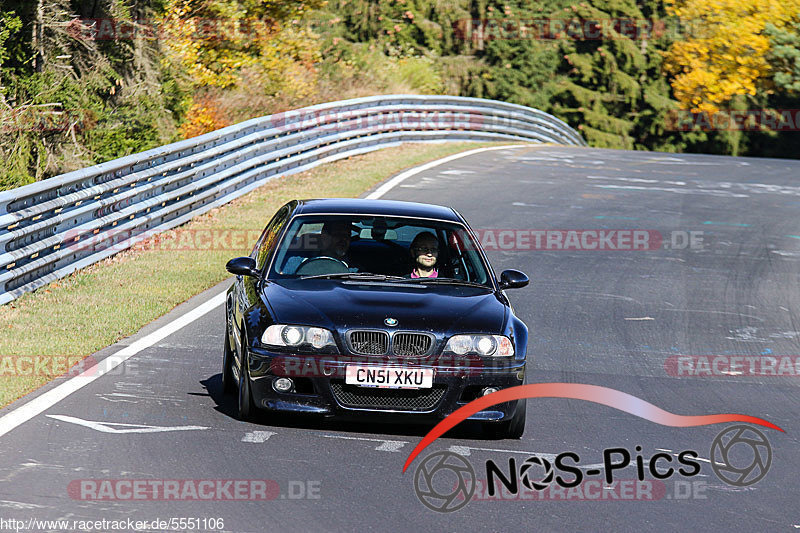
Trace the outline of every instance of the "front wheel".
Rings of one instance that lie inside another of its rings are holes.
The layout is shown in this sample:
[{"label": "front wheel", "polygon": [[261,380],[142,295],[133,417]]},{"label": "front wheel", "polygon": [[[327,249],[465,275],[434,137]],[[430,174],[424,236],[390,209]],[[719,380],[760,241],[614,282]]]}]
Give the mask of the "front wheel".
[{"label": "front wheel", "polygon": [[250,384],[249,373],[246,362],[247,357],[246,352],[246,341],[243,335],[242,340],[243,347],[240,356],[240,366],[239,370],[238,395],[237,418],[243,421],[247,421],[252,419],[255,411],[253,404]]},{"label": "front wheel", "polygon": [[498,439],[521,439],[524,433],[526,421],[526,416],[527,404],[526,399],[517,400],[517,406],[514,414],[511,420],[498,423],[484,423],[484,432],[491,438]]},{"label": "front wheel", "polygon": [[526,423],[527,399],[519,399],[515,415],[510,422],[506,434],[508,439],[521,439],[524,433]]},{"label": "front wheel", "polygon": [[234,377],[233,379],[231,364],[232,366],[233,353],[230,344],[228,332],[228,328],[226,326],[224,337],[223,357],[222,384],[223,394],[228,394],[234,392],[235,388]]}]

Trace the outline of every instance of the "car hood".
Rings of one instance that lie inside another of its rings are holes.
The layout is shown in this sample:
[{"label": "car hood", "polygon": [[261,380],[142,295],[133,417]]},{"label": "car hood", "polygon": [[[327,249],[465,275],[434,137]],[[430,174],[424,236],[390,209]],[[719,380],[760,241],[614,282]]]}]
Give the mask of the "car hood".
[{"label": "car hood", "polygon": [[369,283],[334,280],[282,280],[264,285],[263,294],[273,312],[275,323],[315,325],[331,329],[342,330],[356,327],[386,329],[385,318],[397,319],[396,330],[417,330],[447,333],[502,333],[507,317],[508,309],[491,290],[475,287],[442,285],[423,287],[405,287],[390,283]]}]

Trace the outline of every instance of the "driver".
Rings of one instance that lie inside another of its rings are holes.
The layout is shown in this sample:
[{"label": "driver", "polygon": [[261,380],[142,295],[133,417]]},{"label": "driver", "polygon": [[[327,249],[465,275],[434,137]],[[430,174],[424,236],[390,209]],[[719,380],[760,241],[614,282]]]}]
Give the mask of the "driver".
[{"label": "driver", "polygon": [[437,237],[431,232],[424,231],[416,235],[410,246],[410,250],[414,264],[413,270],[409,275],[410,278],[434,278],[438,277],[438,272],[436,268],[438,258],[439,246]]},{"label": "driver", "polygon": [[295,239],[299,243],[295,246],[301,249],[299,254],[287,258],[282,270],[286,274],[294,274],[302,263],[317,257],[329,257],[346,263],[351,271],[355,270],[350,266],[349,250],[350,246],[352,225],[347,221],[327,221],[323,225],[319,234],[307,234]]},{"label": "driver", "polygon": [[346,221],[328,221],[323,224],[320,235],[321,239],[320,256],[326,256],[335,258],[349,264],[349,250],[351,239],[351,224]]},{"label": "driver", "polygon": [[287,274],[295,274],[303,264],[316,258],[330,258],[340,261],[346,265],[349,271],[354,272],[359,270],[351,265],[351,259],[349,254],[352,226],[349,221],[327,221],[323,225],[319,234],[307,234],[302,237],[315,237],[311,239],[305,239],[304,252],[288,258],[282,270]]}]

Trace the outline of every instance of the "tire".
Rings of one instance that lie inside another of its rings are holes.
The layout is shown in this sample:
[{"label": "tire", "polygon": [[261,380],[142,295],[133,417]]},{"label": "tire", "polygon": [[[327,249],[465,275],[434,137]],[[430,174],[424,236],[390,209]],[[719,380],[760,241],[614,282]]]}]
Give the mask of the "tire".
[{"label": "tire", "polygon": [[245,346],[247,346],[246,339],[243,333],[242,340],[243,346],[240,359],[241,366],[239,370],[237,417],[239,420],[246,421],[252,420],[255,412],[250,387],[249,373],[246,362],[247,359]]},{"label": "tire", "polygon": [[502,439],[521,439],[524,433],[526,421],[526,417],[527,403],[525,399],[518,400],[515,412],[511,420],[498,423],[484,423],[483,429],[485,434],[490,438],[499,440]]},{"label": "tire", "polygon": [[222,385],[223,394],[231,394],[236,389],[231,367],[232,363],[233,355],[229,339],[228,330],[227,326],[225,329],[223,353]]},{"label": "tire", "polygon": [[517,408],[514,416],[508,425],[508,428],[506,434],[507,438],[512,439],[521,439],[525,431],[526,419],[527,403],[526,399],[518,400]]}]

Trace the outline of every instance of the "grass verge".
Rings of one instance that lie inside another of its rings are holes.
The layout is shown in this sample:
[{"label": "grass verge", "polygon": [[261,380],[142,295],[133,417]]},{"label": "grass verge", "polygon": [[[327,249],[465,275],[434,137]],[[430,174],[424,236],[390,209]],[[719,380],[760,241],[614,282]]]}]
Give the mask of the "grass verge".
[{"label": "grass verge", "polygon": [[408,144],[334,162],[294,175],[274,179],[251,193],[196,218],[176,230],[172,230],[20,298],[0,308],[0,406],[4,406],[66,372],[69,365],[136,332],[143,326],[166,313],[182,302],[230,276],[223,267],[230,258],[249,253],[261,231],[278,207],[294,198],[356,197],[403,169],[465,150],[498,143],[448,143],[444,144]]}]

